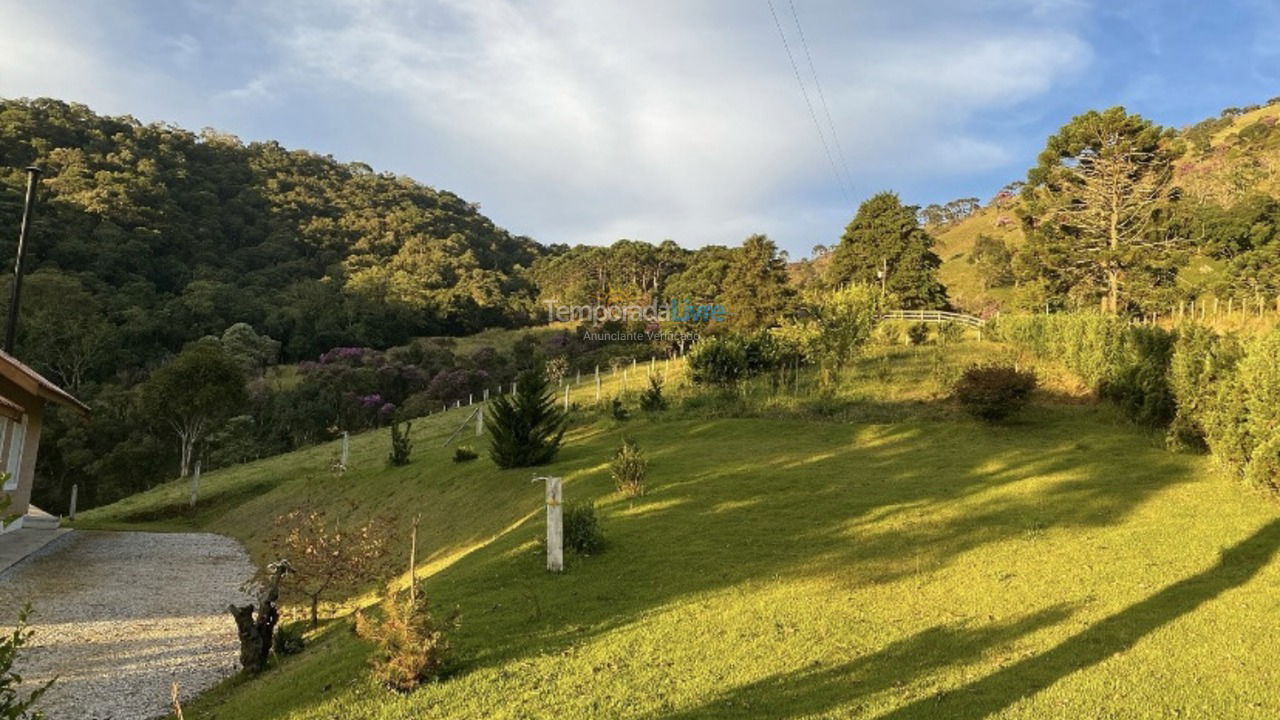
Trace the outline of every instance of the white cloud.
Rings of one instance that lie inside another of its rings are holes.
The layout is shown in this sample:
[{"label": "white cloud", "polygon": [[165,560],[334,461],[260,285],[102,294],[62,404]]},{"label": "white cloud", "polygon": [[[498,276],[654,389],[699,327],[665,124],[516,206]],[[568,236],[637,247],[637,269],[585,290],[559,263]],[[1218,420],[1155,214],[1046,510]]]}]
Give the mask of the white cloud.
[{"label": "white cloud", "polygon": [[[350,115],[351,136],[329,135],[309,148],[355,160],[364,147],[353,135],[379,134],[378,143],[395,148],[395,169],[480,202],[497,221],[546,242],[607,242],[625,235],[653,241],[669,237],[688,245],[737,242],[751,232],[767,231],[796,250],[832,240],[852,212],[840,195],[765,2],[652,2],[445,0],[427,5],[406,0],[310,0],[199,9],[251,35],[266,57],[233,81],[197,28],[173,33],[164,44],[174,68],[139,63],[137,54],[84,28],[85,22],[18,4],[6,9],[0,44],[28,37],[27,47],[58,58],[21,82],[13,51],[0,57],[0,95],[51,94],[104,103],[105,109],[201,125],[280,110],[301,94]],[[1042,0],[1029,4],[990,0],[959,9],[951,2],[815,3],[798,0],[798,9],[859,195],[933,176],[959,175],[1006,164],[1011,153],[1001,140],[971,129],[976,116],[1036,99],[1089,61],[1090,48],[1072,31],[1075,0]],[[187,64],[224,84],[198,98],[178,77]],[[786,0],[774,1],[803,73],[808,71]],[[355,96],[377,101],[345,106]]]}]

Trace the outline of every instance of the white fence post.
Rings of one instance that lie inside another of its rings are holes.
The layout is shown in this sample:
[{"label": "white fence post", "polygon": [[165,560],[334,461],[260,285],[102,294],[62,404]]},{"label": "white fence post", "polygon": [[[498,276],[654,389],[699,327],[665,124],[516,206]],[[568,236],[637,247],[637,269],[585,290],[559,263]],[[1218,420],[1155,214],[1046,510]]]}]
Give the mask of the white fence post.
[{"label": "white fence post", "polygon": [[197,502],[198,496],[202,462],[198,458],[195,463],[192,479],[192,485],[190,501],[190,506],[194,508]]},{"label": "white fence post", "polygon": [[76,513],[77,500],[78,494],[78,484],[73,484],[70,497],[69,514],[69,519],[74,521]]},{"label": "white fence post", "polygon": [[342,435],[341,448],[340,463],[344,469],[349,466],[350,435],[348,431],[343,431]]},{"label": "white fence post", "polygon": [[547,525],[546,543],[547,549],[547,570],[553,572],[562,572],[564,567],[563,550],[562,480],[560,477],[553,477],[548,476],[534,479],[545,481],[545,494]]}]

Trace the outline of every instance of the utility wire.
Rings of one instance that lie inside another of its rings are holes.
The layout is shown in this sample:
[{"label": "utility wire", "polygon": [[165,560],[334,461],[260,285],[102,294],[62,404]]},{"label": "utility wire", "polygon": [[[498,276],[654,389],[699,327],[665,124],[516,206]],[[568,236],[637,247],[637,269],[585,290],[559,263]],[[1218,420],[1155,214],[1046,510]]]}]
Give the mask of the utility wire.
[{"label": "utility wire", "polygon": [[813,79],[816,90],[827,121],[828,127],[835,146],[835,154],[844,173],[844,177],[851,193],[854,189],[852,175],[847,164],[845,155],[836,130],[816,69],[814,62],[797,13],[794,0],[788,0],[791,12]]},{"label": "utility wire", "polygon": [[832,171],[835,177],[846,202],[851,204],[852,198],[836,164],[817,115],[815,111],[784,32],[775,10],[772,0],[767,0],[770,11],[799,86]]}]

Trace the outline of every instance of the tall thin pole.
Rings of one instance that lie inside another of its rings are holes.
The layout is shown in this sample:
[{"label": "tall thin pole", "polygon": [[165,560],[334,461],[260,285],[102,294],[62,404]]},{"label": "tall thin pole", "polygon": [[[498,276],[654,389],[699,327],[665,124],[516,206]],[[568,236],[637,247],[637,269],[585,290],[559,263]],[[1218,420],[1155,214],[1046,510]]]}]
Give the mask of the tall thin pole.
[{"label": "tall thin pole", "polygon": [[14,276],[4,343],[5,352],[12,354],[14,349],[23,274],[23,267],[27,241],[32,220],[37,188],[41,171],[39,167],[30,166],[26,168],[28,180],[15,262]]}]

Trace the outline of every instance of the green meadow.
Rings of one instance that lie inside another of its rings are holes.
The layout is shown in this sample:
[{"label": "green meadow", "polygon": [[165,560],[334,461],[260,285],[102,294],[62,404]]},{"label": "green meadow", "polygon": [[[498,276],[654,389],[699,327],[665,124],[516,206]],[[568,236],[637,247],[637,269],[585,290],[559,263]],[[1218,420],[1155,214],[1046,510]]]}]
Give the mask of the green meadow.
[{"label": "green meadow", "polygon": [[[670,377],[671,410],[618,421],[595,407],[593,384],[573,391],[574,423],[557,461],[543,468],[500,471],[486,458],[457,465],[443,440],[465,420],[466,407],[415,421],[413,462],[388,469],[385,429],[353,436],[351,470],[341,477],[326,470],[337,442],[207,474],[197,509],[187,509],[188,486],[176,482],[81,515],[78,527],[217,531],[240,539],[259,562],[271,559],[265,542],[273,517],[303,501],[353,504],[352,521],[378,517],[406,549],[411,518],[421,514],[420,564],[434,608],[461,611],[453,668],[446,679],[401,696],[376,686],[366,672],[371,647],[353,634],[349,606],[370,601],[374,588],[357,588],[310,639],[308,649],[253,678],[232,678],[185,709],[186,717],[225,720],[356,718],[943,718],[1275,718],[1280,714],[1280,644],[1271,639],[1280,600],[1280,511],[1217,475],[1206,457],[1166,452],[1160,435],[1135,427],[1089,397],[1061,370],[1040,364],[1044,388],[1019,418],[994,427],[967,418],[944,398],[951,376],[975,357],[1018,357],[1004,346],[969,340],[941,352],[935,347],[874,347],[855,366],[835,397],[815,397],[806,378],[777,390],[765,379],[731,397],[701,394]],[[570,554],[563,575],[544,571],[541,474],[563,476],[566,499],[594,498],[608,546],[590,558]],[[607,462],[624,437],[634,438],[651,459],[647,495],[629,500],[614,490]],[[621,378],[609,377],[605,397],[621,391]]]}]

